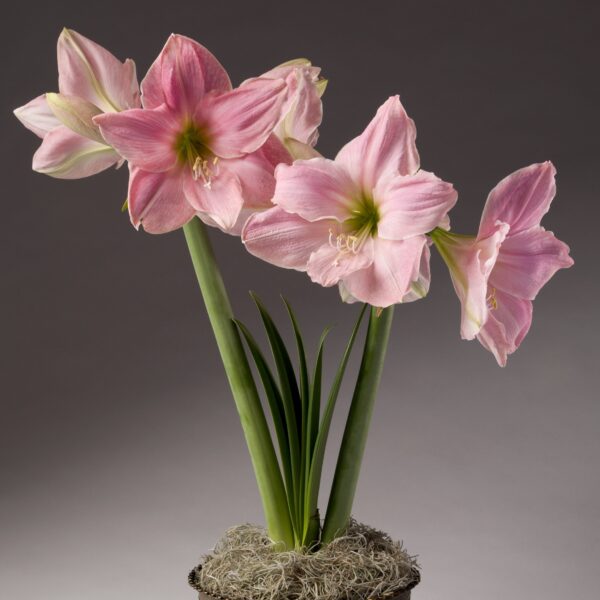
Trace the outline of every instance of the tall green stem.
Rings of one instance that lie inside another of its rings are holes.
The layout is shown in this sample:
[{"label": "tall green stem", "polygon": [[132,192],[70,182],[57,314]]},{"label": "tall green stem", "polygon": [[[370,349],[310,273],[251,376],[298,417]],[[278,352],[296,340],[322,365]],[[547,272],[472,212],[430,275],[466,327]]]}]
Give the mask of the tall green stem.
[{"label": "tall green stem", "polygon": [[322,543],[328,543],[347,527],[349,520],[366,443],[375,399],[383,367],[393,315],[393,306],[385,309],[378,315],[378,309],[372,308],[360,369],[343,437],[327,509],[322,535]]},{"label": "tall green stem", "polygon": [[205,226],[197,217],[184,226],[184,232],[198,281],[237,408],[251,458],[263,505],[269,535],[274,541],[282,543],[286,548],[294,548],[294,538],[284,485],[264,412],[238,331],[233,321],[232,309]]}]

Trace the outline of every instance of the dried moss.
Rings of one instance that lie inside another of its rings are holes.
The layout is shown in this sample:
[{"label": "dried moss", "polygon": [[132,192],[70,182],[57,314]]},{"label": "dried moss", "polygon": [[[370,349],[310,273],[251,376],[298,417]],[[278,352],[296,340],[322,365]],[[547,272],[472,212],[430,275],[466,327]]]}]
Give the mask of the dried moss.
[{"label": "dried moss", "polygon": [[346,533],[316,552],[300,551],[276,552],[264,529],[253,525],[242,525],[229,529],[210,554],[204,556],[202,564],[190,573],[190,584],[196,589],[212,596],[229,600],[357,600],[390,597],[417,584],[420,578],[417,561],[404,550],[401,543],[395,542],[386,534],[362,524],[352,521]]}]

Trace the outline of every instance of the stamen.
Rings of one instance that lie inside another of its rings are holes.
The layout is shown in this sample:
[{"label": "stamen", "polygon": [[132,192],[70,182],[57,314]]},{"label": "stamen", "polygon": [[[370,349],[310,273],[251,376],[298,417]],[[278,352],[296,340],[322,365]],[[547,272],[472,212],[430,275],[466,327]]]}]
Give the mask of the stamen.
[{"label": "stamen", "polygon": [[212,161],[212,167],[208,160],[201,158],[203,157],[197,156],[192,167],[192,172],[194,180],[202,179],[205,188],[211,189],[212,181],[219,173],[220,169],[218,163],[220,158],[214,157]]},{"label": "stamen", "polygon": [[496,297],[496,288],[492,287],[491,286],[491,290],[486,300],[487,305],[490,310],[496,310],[498,306],[497,300]]}]

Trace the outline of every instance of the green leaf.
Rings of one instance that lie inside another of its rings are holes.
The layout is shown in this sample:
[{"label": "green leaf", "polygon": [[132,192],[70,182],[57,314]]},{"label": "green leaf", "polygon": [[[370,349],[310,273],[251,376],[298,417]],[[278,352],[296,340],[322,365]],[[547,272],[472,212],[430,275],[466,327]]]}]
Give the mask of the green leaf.
[{"label": "green leaf", "polygon": [[[282,338],[273,321],[263,304],[255,294],[250,293],[259,311],[269,342],[278,374],[279,384],[286,422],[290,453],[293,487],[293,495],[297,498],[301,489],[300,472],[301,465],[300,454],[300,434],[299,425],[301,421],[301,407],[300,394],[294,370],[288,353]],[[297,522],[301,515],[297,514]],[[298,504],[296,510],[299,511]]]},{"label": "green leaf", "polygon": [[394,306],[381,310],[372,307],[360,367],[339,453],[321,538],[322,543],[327,544],[346,528],[349,520],[367,439],[373,408],[382,371],[393,318]]},{"label": "green leaf", "polygon": [[305,495],[307,475],[310,463],[307,460],[307,453],[305,449],[308,443],[308,425],[309,383],[308,370],[304,345],[298,322],[292,309],[288,301],[282,297],[292,325],[297,349],[299,367],[300,391],[300,414],[301,416],[299,425],[300,453],[300,463],[298,497],[298,514],[300,521],[303,515],[302,502]]},{"label": "green leaf", "polygon": [[238,320],[234,319],[235,323],[244,337],[252,355],[262,382],[268,402],[272,417],[274,427],[278,441],[281,462],[286,486],[289,509],[292,516],[296,514],[295,498],[293,494],[293,483],[290,453],[285,417],[281,395],[271,371],[256,341],[246,326]]},{"label": "green leaf", "polygon": [[[305,512],[304,521],[306,526],[312,515],[316,512],[325,450],[333,413],[347,364],[367,305],[363,305],[341,360],[332,385],[325,410],[320,424],[310,467],[309,483],[305,500]],[[308,535],[306,528],[302,536]]]}]

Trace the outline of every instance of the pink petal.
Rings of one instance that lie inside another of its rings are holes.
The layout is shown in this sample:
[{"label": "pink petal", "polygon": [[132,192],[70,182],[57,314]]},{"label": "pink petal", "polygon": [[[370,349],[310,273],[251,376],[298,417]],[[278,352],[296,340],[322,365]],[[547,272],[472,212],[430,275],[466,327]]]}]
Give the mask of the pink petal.
[{"label": "pink petal", "polygon": [[415,299],[410,295],[412,283],[419,280],[422,265],[423,253],[428,259],[427,239],[423,236],[417,236],[406,240],[396,241],[386,240],[379,238],[374,239],[374,258],[372,263],[369,267],[351,274],[343,278],[343,284],[345,288],[355,299],[377,307],[386,307],[403,301],[408,294],[410,300]]},{"label": "pink petal", "polygon": [[364,241],[359,250],[355,252],[347,248],[339,249],[333,243],[322,246],[311,255],[307,267],[307,273],[313,281],[325,287],[329,287],[335,285],[342,279],[357,271],[368,267],[374,262],[374,243],[371,237]]},{"label": "pink petal", "polygon": [[135,109],[122,112],[99,115],[93,121],[98,125],[105,140],[116,149],[119,154],[135,166],[147,171],[157,172],[166,171],[173,167],[178,159],[174,147],[180,125],[166,106],[162,106],[155,110]]},{"label": "pink petal", "polygon": [[100,109],[89,102],[79,97],[69,96],[62,94],[46,93],[46,101],[57,118],[64,125],[76,133],[84,137],[87,137],[105,145],[105,141],[100,134],[99,127],[93,122],[93,118],[101,113]]},{"label": "pink petal", "polygon": [[539,224],[544,214],[548,211],[556,190],[555,179],[556,170],[550,161],[544,163],[534,164],[516,171],[501,181],[490,193],[487,199],[481,219],[480,228],[480,235],[488,235],[498,220],[509,224],[511,228],[511,235]]},{"label": "pink petal", "polygon": [[210,92],[223,93],[231,90],[231,83],[225,70],[212,53],[199,43],[185,36],[172,34],[167,41],[161,52],[150,68],[141,85],[144,108],[156,108],[165,103],[171,108],[183,114],[192,115],[196,107],[205,95]]},{"label": "pink petal", "polygon": [[280,116],[282,103],[285,95],[285,84],[283,80],[275,80],[257,79],[243,86],[219,96],[212,96],[199,106],[195,118],[198,123],[205,128],[210,139],[209,146],[216,155],[225,158],[235,158],[254,151],[263,145],[271,133]]},{"label": "pink petal", "polygon": [[431,173],[424,171],[420,171],[414,175],[406,176],[397,175],[381,180],[374,190],[374,200],[379,209],[378,235],[383,238],[396,240],[427,233],[442,223],[448,212],[455,205],[457,198],[457,194],[452,185],[441,180]]},{"label": "pink petal", "polygon": [[34,155],[32,167],[35,171],[60,179],[75,179],[87,177],[105,170],[119,161],[119,157],[113,149],[108,146],[78,135],[63,125],[47,133],[42,143]]},{"label": "pink petal", "polygon": [[321,97],[317,88],[316,83],[319,70],[312,67],[302,66],[288,67],[288,71],[284,78],[283,68],[274,70],[274,72],[282,72],[281,77],[285,79],[287,86],[286,99],[282,109],[282,116],[275,130],[277,136],[284,141],[289,138],[311,146],[316,143],[318,136],[318,128],[321,123],[323,114]]},{"label": "pink petal", "polygon": [[142,225],[145,231],[151,233],[164,233],[178,229],[194,217],[195,211],[188,203],[183,192],[181,177],[176,174],[146,172],[130,165],[130,173],[128,203],[131,222],[137,228]]},{"label": "pink petal", "polygon": [[428,240],[421,256],[421,261],[417,278],[412,282],[409,290],[406,295],[403,296],[401,302],[404,303],[415,301],[424,298],[429,292],[431,278],[430,265],[430,240]]},{"label": "pink petal", "polygon": [[243,157],[227,160],[227,168],[235,173],[240,181],[244,198],[245,207],[258,209],[269,208],[273,205],[272,200],[275,189],[275,169],[280,163],[291,164],[292,160],[289,154],[278,138],[272,135],[260,149]]},{"label": "pink petal", "polygon": [[297,160],[290,166],[282,164],[276,168],[276,185],[273,202],[287,211],[301,215],[305,219],[311,221],[322,219],[335,219],[339,221],[343,221],[353,216],[352,211],[358,202],[359,192],[344,168],[333,161],[323,158],[316,158],[308,160]]},{"label": "pink petal", "polygon": [[476,337],[486,349],[493,353],[499,365],[505,367],[507,360],[507,356],[515,351],[519,346],[529,330],[532,319],[532,301],[520,299],[498,291],[495,297],[497,308],[491,311],[486,322]]},{"label": "pink petal", "polygon": [[14,114],[24,126],[36,134],[38,137],[43,138],[47,133],[61,125],[61,123],[56,117],[46,101],[45,94],[42,94],[25,105],[13,110]]},{"label": "pink petal", "polygon": [[370,193],[380,179],[387,174],[399,172],[402,176],[416,173],[419,167],[419,156],[415,145],[416,129],[414,123],[407,115],[397,95],[388,99],[379,109],[376,115],[361,135],[344,146],[337,155],[336,162],[343,164],[356,182],[365,192]]},{"label": "pink petal", "polygon": [[540,227],[534,227],[513,235],[509,235],[503,243],[497,261],[490,277],[490,285],[519,298],[533,300],[539,291],[559,269],[569,267],[574,263],[569,254],[569,247],[549,232]]},{"label": "pink petal", "polygon": [[256,213],[249,218],[242,231],[242,241],[250,253],[268,262],[280,267],[305,271],[311,254],[315,252],[320,248],[328,245],[329,233],[332,223],[327,221],[308,222],[297,215],[288,213],[277,206],[262,212]]},{"label": "pink petal", "polygon": [[122,63],[101,46],[72,30],[64,29],[59,38],[57,48],[59,79],[59,89],[62,94],[80,97],[92,103],[105,112],[111,112],[140,107],[140,103],[135,64],[129,59]]},{"label": "pink petal", "polygon": [[198,212],[206,215],[226,232],[231,230],[236,223],[244,202],[241,185],[237,177],[227,167],[226,161],[222,161],[217,175],[211,179],[210,184],[204,182],[200,179],[195,180],[189,170],[183,172],[185,196],[192,207]]},{"label": "pink petal", "polygon": [[453,285],[461,304],[461,337],[468,340],[473,339],[485,323],[488,317],[488,280],[498,256],[500,246],[506,235],[509,227],[505,224],[499,223],[494,232],[487,238],[477,238],[437,232],[433,239],[449,269]]}]

